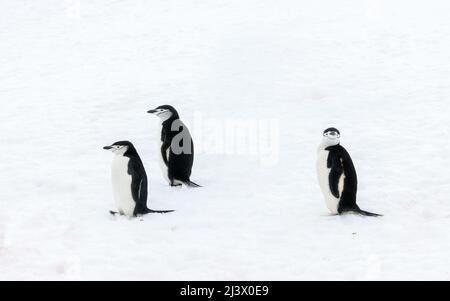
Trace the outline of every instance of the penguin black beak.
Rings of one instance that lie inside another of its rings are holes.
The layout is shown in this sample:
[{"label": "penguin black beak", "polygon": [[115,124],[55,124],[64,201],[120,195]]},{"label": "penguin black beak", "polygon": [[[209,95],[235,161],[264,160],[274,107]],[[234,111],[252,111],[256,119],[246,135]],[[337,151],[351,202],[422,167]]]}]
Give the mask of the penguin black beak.
[{"label": "penguin black beak", "polygon": [[150,110],[146,113],[153,114],[157,112],[158,111],[154,110]]},{"label": "penguin black beak", "polygon": [[104,150],[108,150],[112,149],[112,146],[107,146],[103,147]]}]

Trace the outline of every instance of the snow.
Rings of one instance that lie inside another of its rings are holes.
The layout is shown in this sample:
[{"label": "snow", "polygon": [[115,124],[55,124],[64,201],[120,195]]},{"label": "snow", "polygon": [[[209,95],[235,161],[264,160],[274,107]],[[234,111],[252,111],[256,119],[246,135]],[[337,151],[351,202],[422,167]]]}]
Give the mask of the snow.
[{"label": "snow", "polygon": [[[0,280],[409,280],[450,280],[448,269],[450,265],[450,175],[448,171],[450,94],[450,50],[448,1],[373,0],[317,1],[284,0],[174,1],[161,0],[83,1],[74,0],[0,1],[0,145]],[[324,129],[333,125],[341,131],[341,141],[351,154],[359,176],[358,202],[362,209],[384,214],[383,218],[366,218],[354,215],[329,216],[315,174],[316,151]],[[113,207],[110,173],[112,155],[101,147],[123,139],[131,140],[140,152],[149,176],[149,206],[154,209],[176,209],[175,213],[132,219],[110,216],[107,211]],[[173,104],[192,132],[197,149],[192,179],[205,187],[197,189],[171,189],[164,180],[158,166],[159,121],[145,112],[162,104]],[[248,122],[257,140],[243,136],[248,148],[238,149],[235,136],[226,131],[231,125]]]}]

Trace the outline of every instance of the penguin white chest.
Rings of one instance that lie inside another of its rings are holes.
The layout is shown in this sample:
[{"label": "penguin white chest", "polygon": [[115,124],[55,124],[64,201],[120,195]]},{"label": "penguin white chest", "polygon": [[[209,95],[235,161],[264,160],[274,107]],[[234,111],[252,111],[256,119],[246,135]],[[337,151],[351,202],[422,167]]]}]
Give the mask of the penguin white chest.
[{"label": "penguin white chest", "polygon": [[132,196],[131,188],[132,178],[128,171],[129,158],[124,156],[115,156],[113,160],[112,167],[112,176],[113,194],[116,206],[120,214],[123,214],[129,216],[133,216],[136,204]]},{"label": "penguin white chest", "polygon": [[[327,208],[330,210],[332,214],[338,214],[338,208],[340,199],[335,197],[331,192],[330,188],[329,181],[330,168],[328,168],[327,164],[329,153],[329,151],[325,150],[319,150],[318,155],[316,166],[319,185],[323,194]],[[339,193],[341,194],[343,186],[343,175],[339,182]]]}]

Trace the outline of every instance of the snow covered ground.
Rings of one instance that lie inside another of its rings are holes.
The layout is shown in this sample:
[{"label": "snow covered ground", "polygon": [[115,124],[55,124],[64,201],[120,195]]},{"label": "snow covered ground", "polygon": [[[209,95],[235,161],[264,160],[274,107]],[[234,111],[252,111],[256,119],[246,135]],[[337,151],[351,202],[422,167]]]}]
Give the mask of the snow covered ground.
[{"label": "snow covered ground", "polygon": [[[449,169],[450,59],[450,22],[448,1],[372,0],[313,1],[287,0],[187,0],[91,0],[0,0],[0,280],[325,280],[450,280],[450,173]],[[318,186],[315,173],[316,150],[323,130],[331,125],[341,129],[342,143],[351,153],[359,175],[359,205],[364,209],[384,214],[383,218],[365,218],[357,216],[329,216]],[[123,138],[133,141],[140,153],[149,175],[149,206],[155,209],[176,209],[176,213],[133,219],[108,216],[112,203],[110,176],[111,155],[101,147]],[[200,189],[171,189],[163,180],[157,161],[159,126],[157,119],[144,112],[161,104],[173,104],[191,128],[197,148],[192,180],[204,186]],[[243,121],[256,125],[257,140],[247,139],[248,148],[240,151],[232,147],[237,138],[226,134],[226,129]]]}]

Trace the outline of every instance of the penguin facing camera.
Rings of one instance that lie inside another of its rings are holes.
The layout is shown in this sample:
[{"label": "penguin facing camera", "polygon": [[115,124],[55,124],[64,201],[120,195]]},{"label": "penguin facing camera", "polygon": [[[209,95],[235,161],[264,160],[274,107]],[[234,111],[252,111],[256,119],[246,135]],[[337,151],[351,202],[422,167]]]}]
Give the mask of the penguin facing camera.
[{"label": "penguin facing camera", "polygon": [[381,215],[361,210],[356,203],[357,189],[357,174],[351,158],[349,154],[344,147],[340,145],[340,132],[335,128],[328,128],[323,133],[323,139],[318,150],[318,157],[316,166],[319,183],[321,189],[327,206],[332,214],[341,214],[351,212],[366,216],[381,216]]}]

